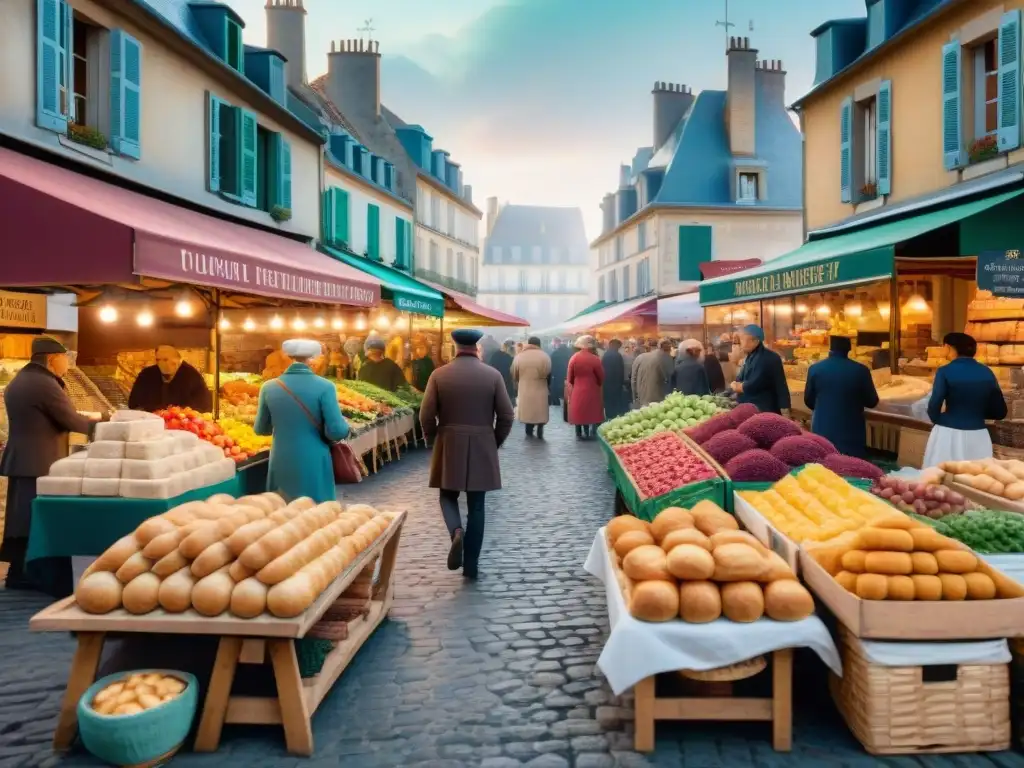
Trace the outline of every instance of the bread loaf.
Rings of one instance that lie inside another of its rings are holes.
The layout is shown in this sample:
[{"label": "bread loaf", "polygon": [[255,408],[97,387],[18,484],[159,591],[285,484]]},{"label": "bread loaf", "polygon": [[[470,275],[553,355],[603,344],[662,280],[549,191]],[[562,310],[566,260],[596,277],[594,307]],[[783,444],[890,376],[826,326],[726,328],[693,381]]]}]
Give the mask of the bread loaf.
[{"label": "bread loaf", "polygon": [[614,545],[620,536],[627,532],[632,531],[649,532],[649,525],[648,523],[630,515],[622,515],[612,519],[608,524],[606,528],[607,535],[611,543]]},{"label": "bread loaf", "polygon": [[655,540],[660,542],[667,534],[674,530],[694,527],[694,517],[687,511],[677,507],[669,507],[659,512],[652,522],[650,528]]},{"label": "bread loaf", "polygon": [[713,548],[723,544],[736,543],[746,544],[762,554],[762,555],[767,556],[771,550],[766,547],[752,535],[746,531],[730,530],[723,530],[711,535],[710,540]]},{"label": "bread loaf", "polygon": [[948,573],[940,573],[938,577],[940,581],[942,590],[942,599],[949,601],[960,601],[966,599],[968,594],[966,581],[963,575]]},{"label": "bread loaf", "polygon": [[229,574],[233,580],[237,583],[247,579],[253,576],[257,573],[243,565],[240,561],[236,560],[229,565]]},{"label": "bread loaf", "polygon": [[886,576],[880,574],[862,573],[857,576],[856,583],[855,594],[862,599],[875,600],[884,600],[887,594],[888,582]]},{"label": "bread loaf", "polygon": [[865,564],[867,553],[863,550],[851,550],[843,554],[841,561],[841,565],[844,570],[851,573],[862,573],[866,572]]},{"label": "bread loaf", "polygon": [[261,582],[270,586],[281,582],[298,572],[302,568],[339,543],[351,524],[349,520],[338,520],[315,532],[272,561],[258,572],[257,577]]},{"label": "bread loaf", "polygon": [[193,522],[175,528],[171,531],[160,535],[150,541],[142,551],[145,556],[152,560],[159,560],[178,548],[182,540],[201,528],[214,525],[213,521],[201,520],[194,520]]},{"label": "bread loaf", "polygon": [[976,571],[978,566],[978,559],[971,551],[947,549],[938,551],[934,553],[940,572],[955,574],[964,574]]},{"label": "bread loaf", "polygon": [[909,531],[914,543],[914,552],[933,552],[944,549],[948,549],[951,545],[950,540],[931,527],[923,526],[924,527],[914,528]]},{"label": "bread loaf", "polygon": [[195,583],[195,579],[192,575],[189,568],[185,567],[176,572],[162,582],[159,589],[158,597],[160,605],[164,610],[173,613],[185,612],[191,605],[191,593]]},{"label": "bread loaf", "polygon": [[224,541],[218,541],[207,548],[192,562],[191,572],[197,579],[201,579],[230,564],[235,558]]},{"label": "bread loaf", "polygon": [[160,516],[176,525],[184,525],[200,517],[198,512],[207,508],[208,506],[206,502],[198,501],[186,503],[172,509]]},{"label": "bread loaf", "polygon": [[939,572],[937,561],[934,555],[930,552],[914,552],[910,554],[914,574],[935,575]]},{"label": "bread loaf", "polygon": [[814,613],[814,602],[813,598],[807,589],[796,580],[780,580],[765,585],[763,589],[765,614],[770,618],[777,621],[796,621],[805,619]]},{"label": "bread loaf", "polygon": [[764,615],[765,605],[764,594],[760,585],[750,581],[737,581],[721,585],[722,610],[724,615],[732,621],[743,623],[748,623],[756,621]]},{"label": "bread loaf", "polygon": [[75,601],[83,611],[93,614],[104,614],[114,610],[121,605],[123,586],[113,573],[106,571],[99,571],[86,575],[79,581],[75,591]]},{"label": "bread loaf", "polygon": [[175,523],[163,516],[159,516],[151,518],[140,524],[136,530],[135,535],[141,545],[144,547],[160,535],[175,531],[179,527]]},{"label": "bread loaf", "polygon": [[124,587],[122,594],[122,603],[124,608],[132,614],[141,615],[155,610],[158,605],[158,594],[162,579],[150,571],[137,576]]},{"label": "bread loaf", "polygon": [[909,575],[890,575],[887,580],[887,591],[886,600],[908,601],[914,600],[916,592],[913,580]]},{"label": "bread loaf", "polygon": [[661,540],[660,545],[664,551],[669,552],[675,547],[681,544],[691,544],[699,546],[709,552],[713,549],[710,539],[704,534],[694,528],[682,528],[670,532]]},{"label": "bread loaf", "polygon": [[357,556],[350,541],[346,539],[304,567],[296,574],[271,588],[267,596],[267,609],[278,618],[290,618],[302,614],[331,583]]},{"label": "bread loaf", "polygon": [[858,535],[858,548],[862,550],[894,552],[904,552],[908,553],[914,551],[914,540],[911,533],[907,530],[889,529],[868,527],[861,529]]},{"label": "bread loaf", "polygon": [[716,620],[721,616],[722,608],[721,594],[718,585],[708,581],[692,581],[681,584],[679,588],[679,617],[685,621],[692,623],[706,623]]},{"label": "bread loaf", "polygon": [[193,559],[198,558],[202,552],[215,543],[226,539],[239,528],[252,520],[251,515],[260,518],[264,516],[262,510],[247,506],[217,520],[201,526],[183,539],[178,547],[186,558]]},{"label": "bread loaf", "polygon": [[225,566],[213,573],[197,581],[192,589],[191,598],[192,605],[197,612],[208,617],[217,616],[227,610],[230,604],[235,583],[228,573],[228,568]]},{"label": "bread loaf", "polygon": [[230,600],[230,610],[232,614],[241,618],[252,618],[263,613],[266,609],[268,588],[261,582],[254,578],[247,578],[235,584],[232,590]]},{"label": "bread loaf", "polygon": [[787,562],[779,555],[773,551],[769,551],[766,557],[768,566],[761,576],[758,580],[761,582],[771,583],[779,580],[795,580],[796,576],[793,570]]},{"label": "bread loaf", "polygon": [[982,600],[995,599],[997,592],[996,585],[991,577],[984,573],[978,572],[963,574],[967,591],[967,599],[972,600]]},{"label": "bread loaf", "polygon": [[654,580],[641,582],[634,585],[632,591],[629,609],[631,614],[636,618],[644,621],[659,622],[668,621],[677,617],[680,610],[680,594],[678,589],[672,582]]},{"label": "bread loaf", "polygon": [[738,530],[739,526],[734,517],[723,510],[712,502],[706,500],[697,503],[690,511],[696,528],[703,533],[709,536],[724,530]]},{"label": "bread loaf", "polygon": [[712,553],[694,544],[680,544],[667,553],[667,569],[671,575],[681,580],[694,580],[701,581],[709,579],[715,571],[716,564]]},{"label": "bread loaf", "polygon": [[617,538],[614,543],[614,552],[622,558],[635,548],[645,545],[651,545],[655,543],[654,537],[647,530],[632,530],[624,533]]},{"label": "bread loaf", "polygon": [[622,569],[627,576],[636,581],[657,580],[673,581],[672,577],[667,568],[667,555],[661,548],[654,545],[644,545],[633,550],[623,558]]},{"label": "bread loaf", "polygon": [[182,555],[178,549],[175,549],[153,565],[151,571],[161,579],[166,578],[181,569],[189,566],[189,561]]},{"label": "bread loaf", "polygon": [[942,599],[942,583],[940,579],[937,575],[915,574],[910,577],[914,585],[915,594],[914,599],[920,601],[933,601]]},{"label": "bread loaf", "polygon": [[93,573],[106,571],[115,572],[132,556],[141,551],[141,542],[137,539],[135,534],[129,534],[113,544],[84,571],[83,577]]},{"label": "bread loaf", "polygon": [[141,552],[137,552],[125,561],[116,573],[117,578],[122,584],[126,584],[133,580],[136,576],[151,570],[153,561],[145,557]]},{"label": "bread loaf", "polygon": [[768,561],[756,550],[747,544],[731,543],[715,547],[712,553],[716,564],[713,580],[717,582],[754,581],[760,579],[768,568]]},{"label": "bread loaf", "polygon": [[864,569],[866,573],[872,573],[888,575],[910,575],[913,571],[912,559],[909,553],[903,552],[891,552],[871,551],[866,554],[864,562]]},{"label": "bread loaf", "polygon": [[270,531],[245,549],[238,557],[242,564],[251,569],[258,570],[264,567],[314,531],[332,522],[337,516],[335,509],[336,505],[324,504],[305,511],[293,519]]}]

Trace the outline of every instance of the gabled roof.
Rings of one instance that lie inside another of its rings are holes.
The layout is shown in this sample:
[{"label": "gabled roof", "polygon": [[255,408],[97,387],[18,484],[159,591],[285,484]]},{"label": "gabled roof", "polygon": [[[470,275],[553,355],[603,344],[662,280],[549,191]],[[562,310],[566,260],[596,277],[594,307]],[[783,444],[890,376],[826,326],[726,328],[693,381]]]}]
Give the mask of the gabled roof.
[{"label": "gabled roof", "polygon": [[[543,250],[542,262],[546,264],[573,264],[586,265],[589,259],[588,248],[582,213],[579,208],[518,205],[506,205],[500,211],[486,242],[485,264],[511,263],[509,253],[503,252],[500,259],[493,259],[491,247],[499,247],[505,250],[517,246],[522,248],[528,257],[529,249],[540,246]],[[551,257],[551,248],[557,248],[559,252],[557,260]]]},{"label": "gabled roof", "polygon": [[309,96],[331,121],[345,129],[348,133],[361,142],[362,140],[355,129],[329,97],[326,91],[326,75],[322,75],[309,83]]}]

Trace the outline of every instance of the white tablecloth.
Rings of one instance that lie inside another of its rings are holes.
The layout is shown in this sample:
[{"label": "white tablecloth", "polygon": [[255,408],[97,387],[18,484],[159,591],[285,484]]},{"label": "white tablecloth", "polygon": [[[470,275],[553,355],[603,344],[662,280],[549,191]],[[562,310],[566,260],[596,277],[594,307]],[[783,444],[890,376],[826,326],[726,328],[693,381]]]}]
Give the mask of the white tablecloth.
[{"label": "white tablecloth", "polygon": [[723,618],[707,624],[691,624],[680,620],[660,623],[644,622],[630,617],[610,559],[603,528],[596,536],[584,567],[588,573],[602,580],[605,585],[611,631],[598,661],[598,667],[608,680],[614,693],[618,694],[633,687],[638,682],[654,674],[686,669],[703,671],[723,667],[780,649],[810,647],[837,674],[841,674],[841,661],[832,637],[817,615],[798,622],[781,622],[765,619],[749,624],[736,623]]}]

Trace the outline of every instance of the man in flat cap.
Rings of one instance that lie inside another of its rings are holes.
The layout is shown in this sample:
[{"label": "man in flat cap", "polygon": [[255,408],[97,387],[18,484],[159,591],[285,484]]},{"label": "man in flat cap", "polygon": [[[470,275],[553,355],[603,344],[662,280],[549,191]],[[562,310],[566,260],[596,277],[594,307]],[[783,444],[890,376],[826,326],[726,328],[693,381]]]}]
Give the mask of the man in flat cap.
[{"label": "man in flat cap", "polygon": [[0,463],[0,475],[8,477],[6,514],[0,560],[10,564],[5,586],[10,589],[35,589],[59,598],[70,594],[73,588],[70,558],[52,558],[33,561],[28,568],[25,562],[31,519],[32,502],[36,497],[36,479],[47,475],[52,464],[67,454],[69,432],[89,434],[95,422],[78,413],[65,391],[64,377],[70,365],[66,347],[51,337],[39,337],[32,341],[30,362],[12,379],[3,394],[9,425],[9,438]]},{"label": "man in flat cap", "polygon": [[774,351],[764,346],[764,333],[761,327],[751,324],[744,327],[739,333],[741,347],[746,356],[741,369],[731,387],[737,394],[737,402],[754,404],[761,412],[771,412],[788,416],[791,403],[790,393],[781,357]]},{"label": "man in flat cap", "polygon": [[155,350],[155,364],[142,369],[132,387],[128,401],[129,409],[153,412],[173,406],[186,407],[204,413],[212,411],[212,394],[203,376],[194,366],[183,360],[180,351],[171,345],[158,345]]},{"label": "man in flat cap", "polygon": [[392,359],[385,357],[386,343],[382,337],[374,335],[367,339],[366,346],[366,359],[359,368],[358,379],[364,381],[391,392],[395,392],[406,380],[402,369]]},{"label": "man in flat cap", "polygon": [[[486,492],[502,488],[498,450],[510,433],[514,419],[514,411],[501,375],[478,359],[477,344],[483,335],[478,330],[460,329],[451,333],[457,354],[451,363],[435,371],[429,378],[420,411],[420,422],[425,437],[434,443],[430,474],[430,488],[439,488],[442,513],[451,538],[451,545],[447,560],[449,571],[462,567],[465,578],[476,579],[483,539]],[[468,510],[467,523],[463,526],[458,501],[461,491],[466,493]]]}]

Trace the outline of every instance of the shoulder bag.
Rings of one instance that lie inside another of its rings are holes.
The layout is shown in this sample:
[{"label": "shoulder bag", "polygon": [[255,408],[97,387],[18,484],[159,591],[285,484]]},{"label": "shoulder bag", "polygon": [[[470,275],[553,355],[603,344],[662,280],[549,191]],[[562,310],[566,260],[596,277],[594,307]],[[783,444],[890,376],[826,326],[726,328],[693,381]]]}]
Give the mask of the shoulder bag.
[{"label": "shoulder bag", "polygon": [[352,484],[361,482],[362,477],[361,463],[348,443],[344,441],[333,442],[327,439],[323,426],[316,419],[310,410],[279,378],[277,383],[300,407],[319,434],[324,443],[328,446],[334,475],[335,484]]}]

